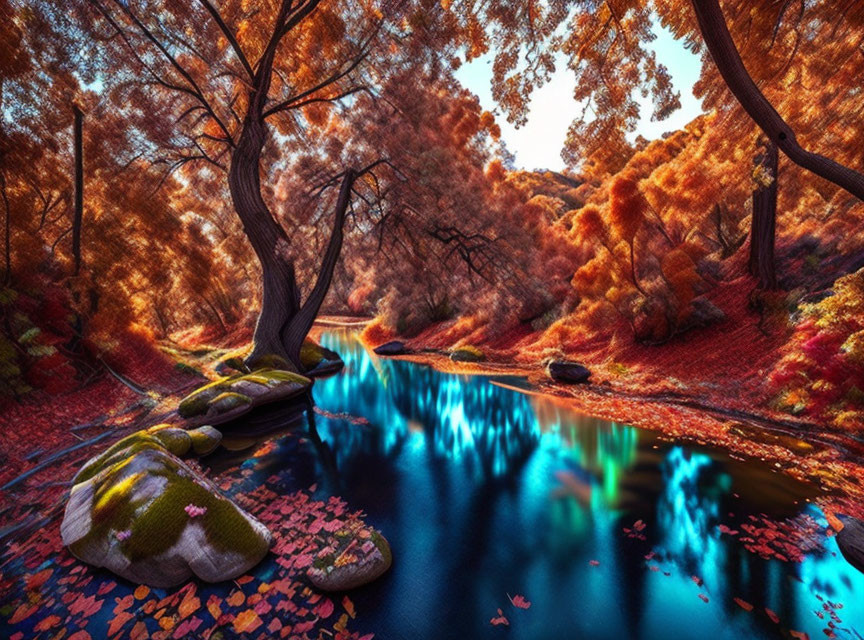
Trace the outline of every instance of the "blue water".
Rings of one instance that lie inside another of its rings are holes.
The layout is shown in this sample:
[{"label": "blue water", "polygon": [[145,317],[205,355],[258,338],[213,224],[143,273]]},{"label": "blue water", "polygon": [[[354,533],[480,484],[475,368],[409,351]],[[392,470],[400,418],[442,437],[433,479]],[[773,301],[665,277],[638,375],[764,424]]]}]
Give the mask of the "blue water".
[{"label": "blue water", "polygon": [[[319,482],[318,494],[341,494],[390,540],[394,554],[393,569],[381,580],[352,594],[358,613],[355,628],[384,639],[502,638],[723,639],[788,637],[791,628],[821,639],[829,617],[818,618],[824,602],[843,603],[835,633],[840,638],[861,638],[864,633],[864,576],[845,562],[830,537],[801,564],[762,559],[716,528],[719,523],[733,525],[761,513],[782,520],[805,512],[824,525],[821,511],[809,501],[817,491],[773,471],[761,462],[733,460],[722,452],[660,439],[655,433],[581,415],[554,400],[523,394],[486,377],[449,375],[410,362],[380,359],[366,351],[352,333],[325,333],[322,344],[339,352],[347,364],[342,373],[314,384],[319,442],[310,441],[297,472],[302,480]],[[641,518],[647,540],[629,538],[622,530]],[[533,604],[526,611],[511,607],[507,595],[521,594]],[[509,629],[489,624],[499,607],[510,620]],[[733,602],[737,596],[755,606],[749,613]],[[767,606],[781,618],[777,625],[763,611]],[[700,588],[690,577],[695,575],[705,582]]]}]

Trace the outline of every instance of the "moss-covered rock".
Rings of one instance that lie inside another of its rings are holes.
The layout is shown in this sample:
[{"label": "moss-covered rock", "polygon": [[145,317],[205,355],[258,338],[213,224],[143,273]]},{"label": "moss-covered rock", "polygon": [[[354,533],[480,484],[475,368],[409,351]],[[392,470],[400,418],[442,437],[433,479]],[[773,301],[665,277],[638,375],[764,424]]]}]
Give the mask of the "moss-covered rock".
[{"label": "moss-covered rock", "polygon": [[249,363],[250,369],[272,369],[287,370],[291,368],[289,362],[283,357],[276,354],[264,354]]},{"label": "moss-covered rock", "polygon": [[311,384],[311,380],[298,374],[283,370],[264,368],[219,379],[198,389],[181,400],[177,412],[193,424],[219,424],[235,419],[260,405],[297,396],[307,391]]},{"label": "moss-covered rock", "polygon": [[344,591],[356,588],[375,580],[386,572],[392,564],[392,553],[388,542],[379,532],[358,522],[350,528],[346,528],[336,531],[329,540],[329,544],[318,553],[307,573],[310,580],[316,587],[324,591]]},{"label": "moss-covered rock", "polygon": [[208,409],[214,409],[219,413],[223,413],[231,410],[240,407],[250,404],[252,400],[249,396],[231,391],[226,391],[212,399],[208,404]]},{"label": "moss-covered rock", "polygon": [[313,377],[326,375],[338,372],[344,367],[344,363],[339,355],[335,352],[317,343],[309,338],[306,338],[301,347],[300,356],[301,364],[304,370],[308,375]]},{"label": "moss-covered rock", "polygon": [[212,426],[206,425],[195,429],[188,431],[191,441],[191,446],[193,453],[199,456],[204,456],[214,451],[220,444],[222,440],[222,434]]},{"label": "moss-covered rock", "polygon": [[486,360],[486,357],[483,351],[476,347],[467,345],[452,350],[450,354],[450,360],[464,362],[480,362]]},{"label": "moss-covered rock", "polygon": [[167,587],[183,583],[193,575],[210,582],[230,579],[245,573],[262,559],[269,549],[271,537],[266,527],[238,507],[205,478],[194,471],[177,456],[183,449],[206,450],[218,444],[218,430],[207,427],[188,432],[179,429],[159,427],[128,436],[85,464],[75,478],[61,527],[62,540],[76,557],[90,564],[106,568],[131,581],[157,587]]}]

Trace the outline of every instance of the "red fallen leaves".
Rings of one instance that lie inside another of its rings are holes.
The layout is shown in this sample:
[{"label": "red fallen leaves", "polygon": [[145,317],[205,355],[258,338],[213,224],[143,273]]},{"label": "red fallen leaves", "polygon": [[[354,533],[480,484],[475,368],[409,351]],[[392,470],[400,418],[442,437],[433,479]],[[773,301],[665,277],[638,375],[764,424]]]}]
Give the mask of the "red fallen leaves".
[{"label": "red fallen leaves", "polygon": [[[519,609],[527,609],[531,607],[531,602],[524,598],[524,596],[517,594],[512,597],[507,593],[507,597],[513,606]],[[490,620],[490,624],[494,626],[504,625],[505,626],[509,626],[509,620],[503,613],[502,609],[498,607],[497,612],[498,615]]]},{"label": "red fallen leaves", "polygon": [[772,610],[766,607],[765,610],[766,614],[775,624],[779,623],[779,618],[777,614]]},{"label": "red fallen leaves", "polygon": [[522,595],[517,594],[511,598],[508,593],[507,595],[513,605],[514,606],[521,609],[527,609],[531,607],[531,602],[527,601]]},{"label": "red fallen leaves", "polygon": [[748,612],[753,610],[753,605],[746,601],[742,599],[735,597],[733,599],[735,603],[743,609]]},{"label": "red fallen leaves", "polygon": [[263,623],[259,616],[250,608],[239,613],[235,618],[233,624],[233,628],[237,633],[252,632],[262,625]]},{"label": "red fallen leaves", "polygon": [[702,586],[703,582],[703,581],[700,577],[693,575],[692,577],[691,575],[691,580],[698,586]]},{"label": "red fallen leaves", "polygon": [[353,602],[351,600],[348,596],[345,596],[342,601],[342,605],[345,610],[351,618],[356,618],[356,613]]},{"label": "red fallen leaves", "polygon": [[[282,482],[277,474],[267,483],[248,476],[247,469],[228,470],[215,480],[228,488],[242,505],[267,523],[274,535],[273,559],[261,565],[269,583],[253,573],[241,577],[219,594],[200,599],[197,585],[191,582],[176,589],[154,592],[145,586],[129,587],[78,563],[59,543],[59,520],[0,550],[0,563],[5,567],[0,580],[3,591],[10,594],[8,619],[3,622],[21,623],[21,630],[38,628],[69,640],[71,632],[80,630],[88,635],[78,635],[79,640],[91,637],[125,637],[133,640],[211,637],[214,630],[278,638],[327,636],[340,640],[359,640],[362,635],[347,628],[357,613],[349,597],[341,602],[345,611],[336,621],[334,602],[306,586],[305,571],[294,566],[295,555],[313,557],[332,542],[333,532],[362,525],[359,513],[350,513],[339,498],[318,502],[302,491],[281,495],[272,489]],[[37,592],[53,595],[37,602],[30,598]],[[245,479],[255,490],[242,492]],[[317,523],[318,534],[310,533],[310,523]],[[114,609],[105,617],[105,609]]]},{"label": "red fallen leaves", "polygon": [[734,530],[723,524],[721,524],[717,526],[721,534],[726,534],[732,536],[738,535],[739,531],[738,530]]},{"label": "red fallen leaves", "polygon": [[761,518],[748,516],[752,523],[743,523],[740,528],[746,535],[739,538],[747,550],[766,559],[774,558],[786,562],[802,562],[807,553],[821,548],[824,530],[813,518],[806,514],[801,514],[792,519],[779,522],[771,520],[763,514]]},{"label": "red fallen leaves", "polygon": [[648,538],[642,533],[647,525],[642,521],[644,520],[639,519],[630,527],[622,527],[623,532],[627,534],[628,538],[638,539],[644,541]]},{"label": "red fallen leaves", "polygon": [[709,599],[705,594],[699,593],[698,596],[703,602],[708,603],[709,601]]},{"label": "red fallen leaves", "polygon": [[794,630],[790,630],[790,636],[796,640],[810,640],[809,634],[799,631]]},{"label": "red fallen leaves", "polygon": [[503,614],[502,610],[499,607],[497,610],[498,616],[491,619],[490,623],[494,626],[502,625],[509,626],[509,621]]},{"label": "red fallen leaves", "polygon": [[59,616],[51,615],[41,620],[38,624],[34,626],[34,630],[38,632],[45,631],[49,630],[58,625],[62,620]]},{"label": "red fallen leaves", "polygon": [[53,568],[47,568],[31,576],[27,579],[26,586],[27,590],[36,591],[43,585],[52,574],[54,570]]},{"label": "red fallen leaves", "polygon": [[29,604],[25,603],[20,605],[14,612],[9,621],[13,625],[18,623],[26,619],[38,610],[38,606],[34,604]]},{"label": "red fallen leaves", "polygon": [[135,618],[135,615],[128,612],[123,611],[116,613],[109,623],[108,635],[111,636],[118,633],[129,621]]},{"label": "red fallen leaves", "polygon": [[332,615],[335,608],[333,602],[329,598],[325,598],[313,609],[313,613],[322,619],[326,619]]},{"label": "red fallen leaves", "polygon": [[590,560],[588,564],[593,567],[596,567],[600,565],[600,562],[596,560]]}]

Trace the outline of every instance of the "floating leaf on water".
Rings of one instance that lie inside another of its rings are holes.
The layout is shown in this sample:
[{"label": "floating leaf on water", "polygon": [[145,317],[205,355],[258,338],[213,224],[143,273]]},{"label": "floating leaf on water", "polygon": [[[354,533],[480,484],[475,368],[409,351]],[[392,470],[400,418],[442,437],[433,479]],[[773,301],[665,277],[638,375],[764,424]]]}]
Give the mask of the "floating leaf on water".
[{"label": "floating leaf on water", "polygon": [[523,596],[518,594],[511,598],[507,593],[508,598],[515,607],[522,609],[527,609],[531,607],[531,602],[526,600]]},{"label": "floating leaf on water", "polygon": [[752,611],[753,605],[746,601],[737,597],[733,599],[736,604],[746,611]]},{"label": "floating leaf on water", "polygon": [[491,619],[490,623],[494,626],[502,625],[509,626],[509,621],[503,614],[502,610],[499,607],[497,610],[498,616]]}]

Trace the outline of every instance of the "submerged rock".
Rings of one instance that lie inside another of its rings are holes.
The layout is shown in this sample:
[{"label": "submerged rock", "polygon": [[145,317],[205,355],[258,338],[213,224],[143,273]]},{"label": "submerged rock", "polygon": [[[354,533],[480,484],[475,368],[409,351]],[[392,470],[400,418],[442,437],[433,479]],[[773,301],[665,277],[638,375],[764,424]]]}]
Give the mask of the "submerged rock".
[{"label": "submerged rock", "polygon": [[130,435],[86,463],[75,477],[61,527],[61,538],[74,556],[92,565],[105,568],[130,581],[156,587],[168,587],[180,584],[194,575],[207,582],[217,582],[242,575],[258,563],[268,552],[271,536],[266,527],[227,498],[207,479],[194,471],[178,457],[191,450],[205,451],[218,445],[217,431],[209,427],[188,431],[162,425]]},{"label": "submerged rock", "polygon": [[548,375],[555,381],[570,384],[578,384],[585,383],[590,379],[591,374],[590,370],[578,363],[569,361],[551,361],[547,368]]},{"label": "submerged rock", "polygon": [[179,404],[178,413],[183,417],[189,419],[191,424],[220,424],[235,419],[260,405],[301,395],[307,391],[311,385],[311,380],[298,374],[283,370],[264,368],[245,374],[238,374],[215,381],[200,388],[184,398]]},{"label": "submerged rock", "polygon": [[864,573],[864,522],[855,518],[842,515],[837,515],[844,527],[836,534],[836,539],[839,549],[846,560],[854,567],[858,570]]},{"label": "submerged rock", "polygon": [[482,350],[473,346],[462,346],[451,351],[450,355],[450,359],[454,361],[465,362],[480,362],[486,360],[486,357]]},{"label": "submerged rock", "polygon": [[406,354],[408,351],[404,343],[400,341],[390,341],[373,349],[374,353],[380,356],[396,356]]},{"label": "submerged rock", "polygon": [[312,584],[323,591],[344,591],[356,588],[375,580],[386,572],[392,564],[392,553],[388,542],[378,531],[358,523],[356,525],[337,530],[332,536],[328,545],[318,553],[307,573]]}]

